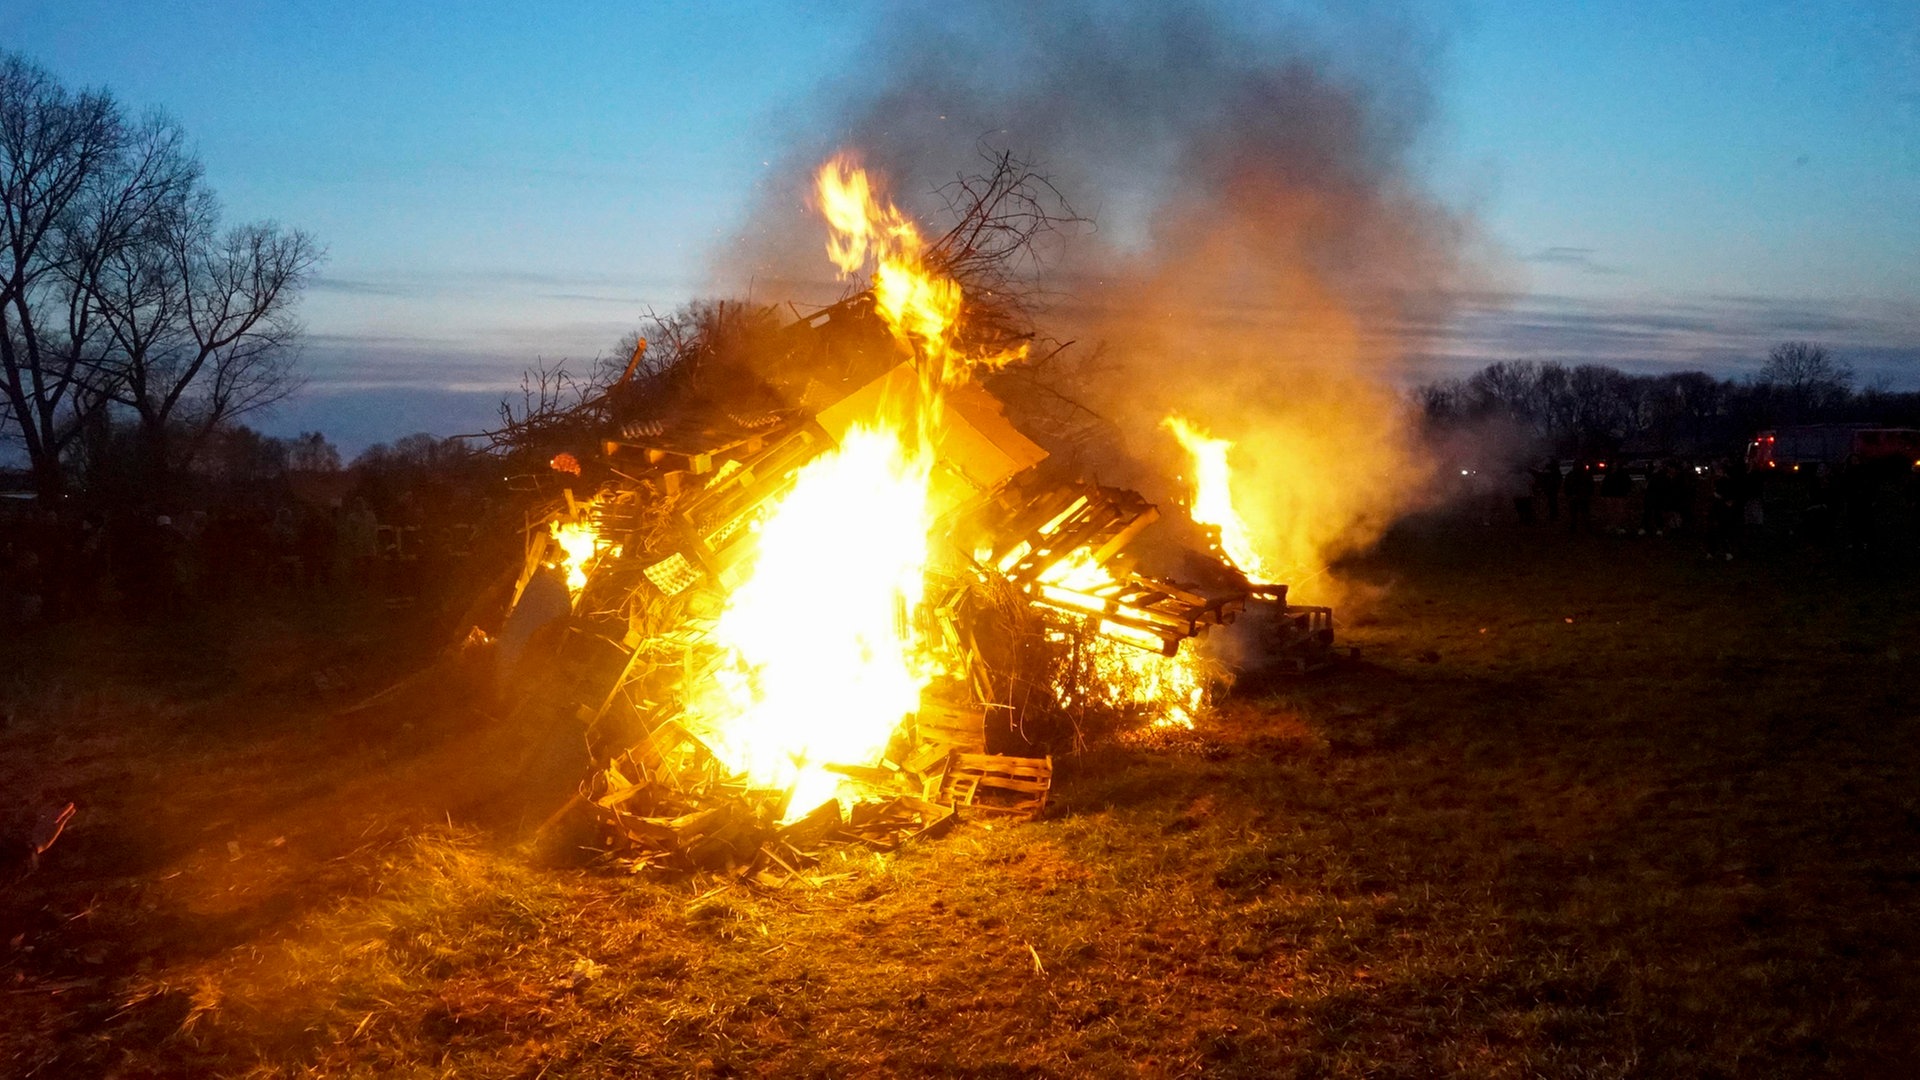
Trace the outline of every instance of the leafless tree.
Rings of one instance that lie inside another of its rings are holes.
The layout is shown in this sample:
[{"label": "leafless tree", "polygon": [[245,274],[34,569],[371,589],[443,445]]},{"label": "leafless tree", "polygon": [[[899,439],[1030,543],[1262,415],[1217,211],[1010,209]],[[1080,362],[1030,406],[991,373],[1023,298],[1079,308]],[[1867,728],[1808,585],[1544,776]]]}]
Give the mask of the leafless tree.
[{"label": "leafless tree", "polygon": [[216,205],[178,125],[158,114],[131,121],[107,92],[68,90],[43,69],[14,54],[0,54],[0,387],[8,433],[22,443],[43,496],[62,488],[62,456],[88,421],[120,406],[133,411],[154,467],[162,475],[177,462],[176,435],[190,453],[218,424],[278,398],[290,388],[291,343],[299,330],[291,309],[318,256],[311,237],[264,223],[220,232]]},{"label": "leafless tree", "polygon": [[1468,378],[1465,385],[1465,398],[1476,412],[1498,416],[1520,427],[1536,426],[1546,411],[1542,392],[1541,365],[1528,361],[1500,361],[1488,365]]},{"label": "leafless tree", "polygon": [[113,347],[106,355],[101,381],[115,401],[134,412],[150,466],[161,479],[196,453],[213,430],[236,417],[281,399],[297,385],[292,369],[300,326],[292,313],[299,294],[319,256],[310,236],[266,222],[220,230],[217,204],[210,193],[199,188],[151,217],[144,240],[109,259],[97,301]]},{"label": "leafless tree", "polygon": [[332,473],[340,471],[342,463],[338,449],[319,431],[303,432],[288,442],[288,469],[299,472]]},{"label": "leafless tree", "polygon": [[116,104],[104,92],[70,92],[42,69],[12,54],[0,54],[0,246],[0,390],[4,390],[11,430],[26,451],[40,492],[49,496],[60,489],[60,456],[89,410],[103,406],[100,396],[86,394],[87,360],[93,334],[86,289],[74,287],[88,275],[88,224],[103,224],[111,215],[90,212],[113,204],[111,177],[122,171],[129,135]]},{"label": "leafless tree", "polygon": [[1773,403],[1788,422],[1810,419],[1830,410],[1850,396],[1855,374],[1850,366],[1835,359],[1822,347],[1805,341],[1787,341],[1774,347],[1755,382],[1775,399]]}]

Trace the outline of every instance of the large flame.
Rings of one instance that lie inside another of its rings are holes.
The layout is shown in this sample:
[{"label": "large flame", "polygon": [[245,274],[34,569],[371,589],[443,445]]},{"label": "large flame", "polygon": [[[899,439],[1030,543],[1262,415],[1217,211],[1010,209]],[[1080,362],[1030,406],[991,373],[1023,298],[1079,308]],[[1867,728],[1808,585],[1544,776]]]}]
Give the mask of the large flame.
[{"label": "large flame", "polygon": [[1213,437],[1205,430],[1176,415],[1165,417],[1163,425],[1190,455],[1193,469],[1193,489],[1189,515],[1195,523],[1216,528],[1222,553],[1249,578],[1258,582],[1272,581],[1272,572],[1261,557],[1250,530],[1235,504],[1232,473],[1228,457],[1234,446],[1231,440]]},{"label": "large flame", "polygon": [[827,243],[828,255],[845,277],[870,270],[876,309],[894,335],[916,358],[928,400],[924,403],[937,412],[941,391],[967,382],[976,366],[998,367],[1024,355],[1024,348],[988,354],[968,354],[957,345],[953,334],[965,309],[961,286],[927,263],[928,247],[917,227],[894,206],[877,198],[867,174],[843,154],[822,165],[815,180],[821,210],[832,230]]},{"label": "large flame", "polygon": [[[918,710],[921,692],[939,668],[938,656],[917,632],[935,514],[930,497],[932,435],[946,391],[965,383],[977,367],[1003,363],[1015,355],[971,356],[954,341],[964,307],[962,288],[927,263],[927,247],[912,222],[876,196],[867,175],[841,156],[821,167],[816,183],[821,209],[831,228],[827,252],[844,274],[871,273],[876,310],[919,371],[917,402],[893,403],[898,412],[850,430],[840,446],[803,467],[790,490],[757,528],[757,554],[747,577],[729,597],[712,633],[722,657],[688,702],[687,716],[723,760],[761,785],[790,789],[789,814],[803,814],[835,794],[841,780],[824,765],[876,763],[902,719]],[[1188,725],[1205,696],[1206,678],[1191,648],[1166,658],[1153,635],[1143,633],[1139,649],[1096,637],[1086,658],[1091,690],[1106,704],[1149,706],[1160,723]],[[1040,585],[1064,596],[1111,580],[1083,551],[1058,566]],[[1129,628],[1102,623],[1100,629],[1125,638]]]},{"label": "large flame", "polygon": [[946,389],[966,382],[975,363],[952,340],[964,306],[961,287],[925,264],[925,245],[912,222],[876,197],[866,173],[837,157],[820,169],[817,187],[822,212],[831,228],[827,252],[845,275],[870,269],[876,309],[919,370],[918,398],[870,427],[854,427],[837,448],[808,464],[758,531],[758,555],[748,578],[732,593],[714,631],[724,659],[689,711],[725,759],[763,785],[791,788],[790,813],[805,813],[835,792],[840,780],[821,766],[877,762],[901,720],[918,709],[920,693],[938,665],[915,631],[930,549],[932,434]]},{"label": "large flame", "polygon": [[801,469],[791,490],[758,530],[758,556],[749,577],[732,593],[713,633],[724,660],[694,702],[693,715],[723,758],[765,786],[794,788],[790,810],[803,814],[831,796],[839,780],[820,768],[825,763],[870,763],[877,760],[898,723],[917,709],[920,693],[932,672],[912,619],[924,589],[930,523],[927,461],[889,431],[855,427],[840,446]]}]

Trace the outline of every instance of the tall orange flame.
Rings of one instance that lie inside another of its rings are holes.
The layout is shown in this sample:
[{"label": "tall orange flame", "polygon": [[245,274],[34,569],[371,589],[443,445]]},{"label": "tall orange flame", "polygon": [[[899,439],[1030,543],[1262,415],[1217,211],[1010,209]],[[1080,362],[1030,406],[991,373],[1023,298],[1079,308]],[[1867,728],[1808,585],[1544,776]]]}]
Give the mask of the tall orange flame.
[{"label": "tall orange flame", "polygon": [[[900,411],[849,431],[840,446],[804,466],[790,491],[758,527],[758,552],[746,579],[731,594],[712,632],[723,656],[688,703],[687,716],[724,760],[762,784],[790,789],[789,814],[804,814],[835,793],[841,781],[823,765],[875,763],[901,720],[918,709],[920,692],[941,666],[937,651],[915,630],[929,563],[935,428],[946,392],[967,382],[977,368],[1004,363],[1020,354],[971,355],[954,340],[965,307],[962,287],[928,262],[926,245],[914,223],[876,195],[867,174],[842,155],[821,167],[816,184],[821,212],[830,226],[826,252],[844,275],[870,274],[875,308],[918,371],[916,402],[891,404]],[[1206,691],[1204,675],[1190,649],[1175,657],[1099,640],[1092,670],[1121,703],[1162,705],[1160,723],[1189,724]],[[1107,574],[1090,563],[1061,567],[1057,586]]]},{"label": "tall orange flame", "polygon": [[821,210],[832,230],[827,242],[828,255],[846,278],[870,271],[876,309],[899,342],[913,354],[922,374],[930,404],[937,410],[940,391],[968,382],[975,367],[998,367],[1025,356],[1025,346],[1010,351],[970,355],[958,347],[953,336],[965,309],[961,286],[927,263],[928,247],[916,226],[893,205],[877,197],[866,172],[845,155],[837,155],[822,166],[816,177],[816,191]]},{"label": "tall orange flame", "polygon": [[1193,492],[1189,515],[1196,524],[1212,526],[1218,530],[1221,551],[1242,572],[1255,581],[1271,581],[1271,574],[1260,554],[1251,532],[1235,503],[1232,472],[1228,457],[1234,446],[1231,440],[1213,437],[1205,430],[1177,415],[1169,415],[1161,423],[1190,455],[1193,469]]},{"label": "tall orange flame", "polygon": [[824,764],[876,762],[898,723],[918,708],[920,691],[938,667],[937,657],[915,631],[930,549],[932,435],[945,390],[966,382],[975,362],[954,345],[953,336],[964,309],[961,286],[926,265],[924,241],[911,221],[875,197],[868,175],[840,156],[822,166],[817,185],[821,210],[830,227],[826,251],[845,276],[870,271],[876,310],[916,364],[918,401],[892,404],[901,411],[849,431],[838,448],[810,462],[758,530],[758,553],[749,575],[729,598],[713,634],[724,655],[688,712],[723,757],[762,784],[791,788],[790,813],[806,813],[835,792],[840,781]]}]

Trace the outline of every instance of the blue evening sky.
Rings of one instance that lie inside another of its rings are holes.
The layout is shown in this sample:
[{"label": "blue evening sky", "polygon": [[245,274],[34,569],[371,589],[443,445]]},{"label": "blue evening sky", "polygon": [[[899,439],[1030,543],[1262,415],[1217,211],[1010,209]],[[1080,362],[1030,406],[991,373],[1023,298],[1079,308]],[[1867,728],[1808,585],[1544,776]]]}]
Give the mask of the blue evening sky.
[{"label": "blue evening sky", "polygon": [[[207,3],[0,0],[0,47],[24,51],[71,84],[106,85],[132,107],[163,107],[186,126],[234,220],[268,217],[313,231],[330,255],[305,304],[311,385],[264,424],[273,431],[320,426],[349,449],[423,428],[444,434],[484,424],[501,392],[534,359],[585,358],[607,348],[651,307],[663,311],[705,288],[708,254],[742,219],[754,183],[791,143],[793,125],[818,123],[803,106],[822,80],[857,73],[874,3],[573,4]],[[1510,357],[1737,370],[1786,336],[1824,341],[1871,378],[1920,388],[1920,2],[1450,4],[1421,9],[1447,42],[1436,75],[1438,117],[1421,153],[1430,186],[1479,220],[1510,296],[1471,304],[1434,360],[1467,366]]]}]

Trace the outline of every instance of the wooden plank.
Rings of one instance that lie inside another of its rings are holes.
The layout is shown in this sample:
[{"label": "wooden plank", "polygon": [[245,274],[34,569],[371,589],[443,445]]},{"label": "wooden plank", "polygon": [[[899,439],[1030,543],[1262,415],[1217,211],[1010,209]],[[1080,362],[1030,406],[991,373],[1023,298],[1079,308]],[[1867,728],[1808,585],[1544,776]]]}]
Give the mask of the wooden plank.
[{"label": "wooden plank", "polygon": [[[949,744],[935,741],[927,741],[902,763],[902,768],[909,772],[924,775],[932,771],[942,771],[953,749]],[[936,765],[942,768],[936,770]]]},{"label": "wooden plank", "polygon": [[995,767],[1028,768],[1051,773],[1051,758],[1032,758],[1009,755],[962,754],[958,756],[958,764],[971,767]]},{"label": "wooden plank", "polygon": [[801,817],[781,827],[776,834],[777,839],[795,848],[805,848],[819,843],[842,824],[841,807],[836,799],[828,799]]},{"label": "wooden plank", "polygon": [[982,778],[980,782],[984,786],[994,787],[1037,794],[1044,793],[1050,790],[1050,779],[1026,779],[1004,776],[989,775]]},{"label": "wooden plank", "polygon": [[935,699],[923,701],[915,720],[915,731],[923,742],[933,742],[976,751],[985,749],[985,708],[978,705],[957,705]]}]

